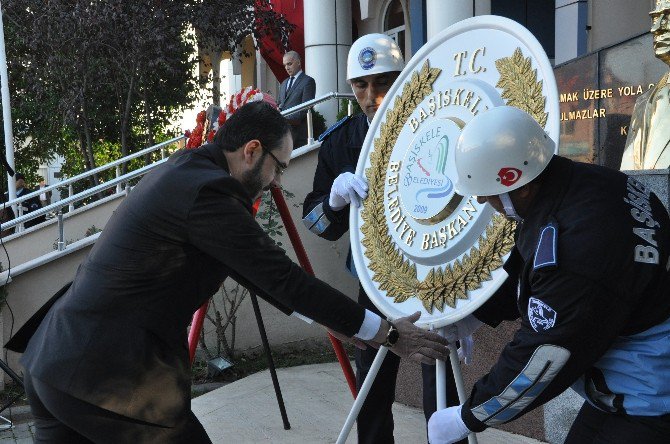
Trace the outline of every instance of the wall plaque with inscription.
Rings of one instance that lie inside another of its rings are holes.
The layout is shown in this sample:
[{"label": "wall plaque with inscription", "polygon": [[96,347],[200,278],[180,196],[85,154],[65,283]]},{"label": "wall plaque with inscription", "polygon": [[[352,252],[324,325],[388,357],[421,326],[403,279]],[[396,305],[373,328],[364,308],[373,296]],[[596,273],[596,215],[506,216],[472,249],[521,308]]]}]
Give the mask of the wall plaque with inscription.
[{"label": "wall plaque with inscription", "polygon": [[559,89],[561,137],[558,154],[580,161],[599,164],[619,170],[628,132],[628,127],[637,97],[653,87],[655,82],[667,71],[667,66],[654,56],[651,34],[647,33],[616,45],[592,53],[557,66],[554,71]]},{"label": "wall plaque with inscription", "polygon": [[429,41],[410,61],[386,96],[367,133],[357,168],[357,174],[365,175],[371,189],[359,211],[352,211],[350,224],[353,258],[363,287],[377,307],[392,320],[419,311],[423,312],[418,325],[440,327],[452,323],[472,312],[490,297],[506,277],[502,265],[513,245],[513,225],[487,205],[479,205],[474,197],[455,194],[453,185],[456,181],[454,149],[462,128],[476,115],[490,108],[505,104],[519,107],[533,115],[555,141],[559,135],[558,95],[552,67],[541,46],[530,32],[514,21],[497,16],[479,16],[453,25]]}]

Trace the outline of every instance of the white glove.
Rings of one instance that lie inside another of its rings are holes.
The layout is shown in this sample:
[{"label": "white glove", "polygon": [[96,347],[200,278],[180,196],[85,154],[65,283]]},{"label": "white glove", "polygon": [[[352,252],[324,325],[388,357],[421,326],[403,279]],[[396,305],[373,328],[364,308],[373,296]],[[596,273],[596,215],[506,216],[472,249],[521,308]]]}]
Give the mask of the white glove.
[{"label": "white glove", "polygon": [[477,319],[474,315],[470,314],[464,318],[446,327],[445,336],[450,343],[460,340],[463,340],[472,335],[483,323]]},{"label": "white glove", "polygon": [[335,211],[341,210],[351,202],[357,208],[360,204],[360,199],[367,198],[368,186],[364,177],[359,176],[349,172],[344,172],[335,179],[331,188],[329,199],[329,206]]},{"label": "white glove", "polygon": [[466,438],[471,431],[467,427],[462,420],[461,415],[462,405],[439,410],[433,413],[428,423],[428,436],[430,444],[450,444]]},{"label": "white glove", "polygon": [[472,362],[472,356],[474,348],[474,342],[472,335],[483,323],[471,314],[453,324],[446,327],[445,336],[450,343],[460,341],[460,346],[458,350],[458,356],[466,365],[470,365]]},{"label": "white glove", "polygon": [[460,346],[458,349],[458,356],[459,360],[464,362],[466,365],[470,365],[472,362],[472,358],[474,347],[474,341],[471,335],[464,338],[460,339]]}]

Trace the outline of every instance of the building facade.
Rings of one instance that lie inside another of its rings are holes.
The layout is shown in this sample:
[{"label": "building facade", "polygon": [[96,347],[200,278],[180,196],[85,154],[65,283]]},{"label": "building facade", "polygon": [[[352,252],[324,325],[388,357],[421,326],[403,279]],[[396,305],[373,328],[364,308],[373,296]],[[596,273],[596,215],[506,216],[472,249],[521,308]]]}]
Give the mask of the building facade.
[{"label": "building facade", "polygon": [[[658,69],[668,69],[662,62],[642,77],[637,74],[638,59],[630,55],[646,51],[651,64],[654,58],[649,31],[651,23],[649,12],[656,6],[653,0],[276,0],[277,6],[302,15],[303,41],[292,48],[304,54],[303,64],[305,72],[316,80],[316,98],[331,91],[348,92],[352,91],[346,80],[346,60],[351,43],[360,36],[370,33],[384,33],[395,39],[408,61],[432,36],[460,20],[476,16],[493,14],[513,19],[529,29],[541,44],[556,69],[561,99],[561,111],[565,116],[561,123],[561,151],[583,155],[586,151],[601,153],[609,134],[619,133],[614,143],[620,144],[624,135],[627,116],[619,111],[634,102],[634,94],[627,94],[626,89],[648,84],[647,78],[657,77]],[[549,442],[561,442],[582,401],[568,390],[565,395],[502,428]],[[229,67],[228,76],[240,76],[227,83],[230,89],[252,85],[275,95],[278,89],[277,75],[257,50],[255,55],[235,69]],[[494,335],[488,329],[476,336],[477,358],[475,365],[465,368],[466,384],[470,384],[491,367],[516,326],[509,325]],[[420,374],[412,368],[403,371],[398,392],[399,401],[415,405],[420,403]],[[611,89],[616,92],[620,86],[622,90],[620,101],[598,102],[584,98],[585,92]],[[329,125],[335,121],[338,105],[333,102],[317,106]],[[611,154],[588,157],[588,152],[582,160],[602,163],[617,168]],[[600,70],[606,64],[618,66],[615,78]],[[590,119],[571,119],[570,116],[590,108]],[[594,108],[599,119],[604,112],[613,119],[600,121],[594,118]],[[578,87],[564,81],[571,78],[577,79]],[[305,190],[291,190],[303,196]],[[200,70],[206,75],[211,66]],[[225,91],[222,85],[221,96],[232,91]]]}]

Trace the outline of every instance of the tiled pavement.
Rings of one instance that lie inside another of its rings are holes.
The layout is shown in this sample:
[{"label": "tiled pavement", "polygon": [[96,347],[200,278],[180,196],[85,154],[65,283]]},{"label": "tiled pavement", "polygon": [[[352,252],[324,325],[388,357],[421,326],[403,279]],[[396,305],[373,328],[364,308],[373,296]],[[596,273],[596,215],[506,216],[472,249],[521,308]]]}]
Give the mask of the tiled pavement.
[{"label": "tiled pavement", "polygon": [[[266,442],[275,444],[284,443],[296,444],[303,443],[334,443],[350,408],[352,401],[338,363],[331,363],[279,369],[278,375],[292,428],[287,432],[282,426],[268,372],[261,372],[207,393],[193,400],[192,409],[203,424],[214,443],[253,443]],[[393,408],[396,427],[396,441],[400,444],[425,442],[425,424],[422,410],[396,403]],[[0,418],[0,444],[33,444],[33,426],[28,406],[17,406],[2,412],[3,416],[15,420],[14,427],[1,431],[3,422]],[[536,440],[495,429],[490,429],[478,435],[479,444],[543,444]],[[355,431],[351,431],[347,444],[355,442]]]},{"label": "tiled pavement", "polygon": [[29,420],[24,413],[28,411],[28,407],[13,408],[10,414],[3,412],[5,418],[14,416],[18,418],[11,428],[4,428],[8,425],[0,418],[0,444],[8,444],[12,443],[19,444],[31,444],[34,442],[33,435],[33,426],[32,421]]}]

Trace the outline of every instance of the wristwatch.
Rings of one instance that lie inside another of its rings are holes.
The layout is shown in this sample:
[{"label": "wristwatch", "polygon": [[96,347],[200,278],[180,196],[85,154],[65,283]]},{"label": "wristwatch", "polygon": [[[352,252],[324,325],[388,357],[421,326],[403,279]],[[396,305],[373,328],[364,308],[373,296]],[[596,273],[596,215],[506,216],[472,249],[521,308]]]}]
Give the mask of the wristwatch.
[{"label": "wristwatch", "polygon": [[399,338],[399,333],[397,328],[390,321],[389,323],[390,327],[386,336],[386,340],[385,341],[382,345],[388,348],[392,348],[397,342]]}]

